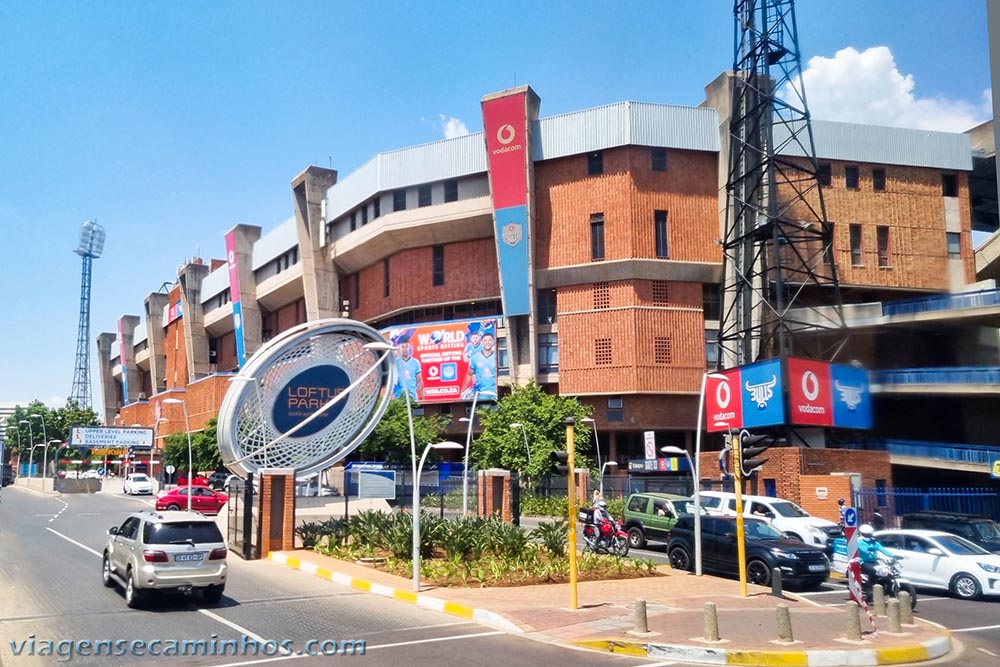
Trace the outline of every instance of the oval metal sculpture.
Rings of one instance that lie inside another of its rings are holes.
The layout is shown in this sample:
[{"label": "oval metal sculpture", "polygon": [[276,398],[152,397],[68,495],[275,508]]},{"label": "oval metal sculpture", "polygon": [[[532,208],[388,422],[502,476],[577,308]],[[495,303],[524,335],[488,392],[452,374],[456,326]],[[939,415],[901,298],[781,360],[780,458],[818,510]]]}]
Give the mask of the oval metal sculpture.
[{"label": "oval metal sculpture", "polygon": [[376,330],[360,322],[347,319],[327,319],[300,325],[284,332],[261,347],[233,380],[222,402],[218,419],[218,438],[223,461],[231,471],[242,476],[266,468],[294,468],[297,475],[308,475],[324,470],[344,458],[364,440],[385,412],[396,380],[396,360],[390,347]]}]

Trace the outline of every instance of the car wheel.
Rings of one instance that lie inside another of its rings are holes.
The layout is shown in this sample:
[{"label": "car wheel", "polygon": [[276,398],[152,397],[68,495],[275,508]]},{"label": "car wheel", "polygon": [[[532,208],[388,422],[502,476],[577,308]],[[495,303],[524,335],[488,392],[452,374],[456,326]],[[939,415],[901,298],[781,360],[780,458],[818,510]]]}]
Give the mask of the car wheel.
[{"label": "car wheel", "polygon": [[125,588],[125,598],[127,606],[134,609],[139,606],[143,598],[143,594],[139,589],[135,587],[133,572],[129,569],[126,575]]},{"label": "car wheel", "polygon": [[974,600],[981,596],[981,588],[976,578],[970,574],[964,573],[958,573],[952,580],[950,588],[952,593],[957,597],[961,599]]},{"label": "car wheel", "polygon": [[212,585],[203,589],[203,596],[206,602],[213,604],[218,603],[222,598],[224,590],[224,585]]},{"label": "car wheel", "polygon": [[690,571],[691,567],[691,559],[687,550],[683,547],[679,546],[674,546],[669,552],[668,556],[671,567],[676,570],[683,571]]},{"label": "car wheel", "polygon": [[169,511],[178,511],[180,508],[179,504],[173,503],[169,505],[165,508]]},{"label": "car wheel", "polygon": [[104,586],[109,587],[113,587],[115,583],[112,574],[112,569],[108,555],[105,553],[103,557],[102,570],[102,578]]},{"label": "car wheel", "polygon": [[632,526],[628,531],[628,542],[630,547],[634,549],[642,549],[646,544],[646,540],[642,529],[636,526]]},{"label": "car wheel", "polygon": [[771,568],[764,562],[758,559],[753,559],[747,563],[747,578],[749,582],[757,585],[766,586],[770,584],[771,576]]}]

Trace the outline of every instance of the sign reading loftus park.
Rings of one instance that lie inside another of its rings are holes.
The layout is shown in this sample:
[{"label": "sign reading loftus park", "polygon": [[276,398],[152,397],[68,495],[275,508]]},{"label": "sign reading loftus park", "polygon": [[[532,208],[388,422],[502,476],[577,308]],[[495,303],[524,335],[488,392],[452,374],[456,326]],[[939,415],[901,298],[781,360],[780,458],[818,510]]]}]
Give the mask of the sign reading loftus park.
[{"label": "sign reading loftus park", "polygon": [[789,357],[784,365],[779,358],[720,372],[726,379],[708,378],[706,386],[706,411],[707,431],[714,432],[787,424],[844,428],[870,429],[872,422],[868,374],[865,369]]},{"label": "sign reading loftus park", "polygon": [[131,447],[149,449],[152,445],[154,431],[150,428],[95,427],[86,427],[76,426],[71,429],[70,445],[80,447],[103,447],[119,449]]}]

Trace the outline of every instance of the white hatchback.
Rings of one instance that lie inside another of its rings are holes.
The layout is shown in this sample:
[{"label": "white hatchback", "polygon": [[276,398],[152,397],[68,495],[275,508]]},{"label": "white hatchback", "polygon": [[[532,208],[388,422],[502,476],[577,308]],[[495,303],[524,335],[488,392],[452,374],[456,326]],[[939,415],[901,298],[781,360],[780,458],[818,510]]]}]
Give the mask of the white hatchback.
[{"label": "white hatchback", "polygon": [[143,494],[153,494],[152,482],[148,476],[142,473],[132,473],[127,475],[123,487],[123,492],[130,495]]},{"label": "white hatchback", "polygon": [[943,589],[962,599],[976,599],[984,595],[1000,595],[1000,555],[994,554],[961,537],[946,532],[912,529],[878,531],[874,535],[879,542],[900,559],[900,565],[903,575],[917,587]]}]

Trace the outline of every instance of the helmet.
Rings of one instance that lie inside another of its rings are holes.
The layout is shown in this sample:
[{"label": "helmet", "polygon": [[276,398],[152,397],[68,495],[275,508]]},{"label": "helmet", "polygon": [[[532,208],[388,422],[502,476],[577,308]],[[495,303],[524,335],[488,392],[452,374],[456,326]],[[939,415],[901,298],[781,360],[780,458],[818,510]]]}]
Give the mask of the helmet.
[{"label": "helmet", "polygon": [[607,503],[604,499],[599,499],[595,504],[595,506],[602,508],[606,508],[607,507]]},{"label": "helmet", "polygon": [[845,502],[845,498],[841,497],[837,501],[839,505],[844,505],[846,501]]},{"label": "helmet", "polygon": [[873,527],[868,523],[860,525],[859,530],[860,534],[865,537],[870,537],[873,535],[874,531]]}]

